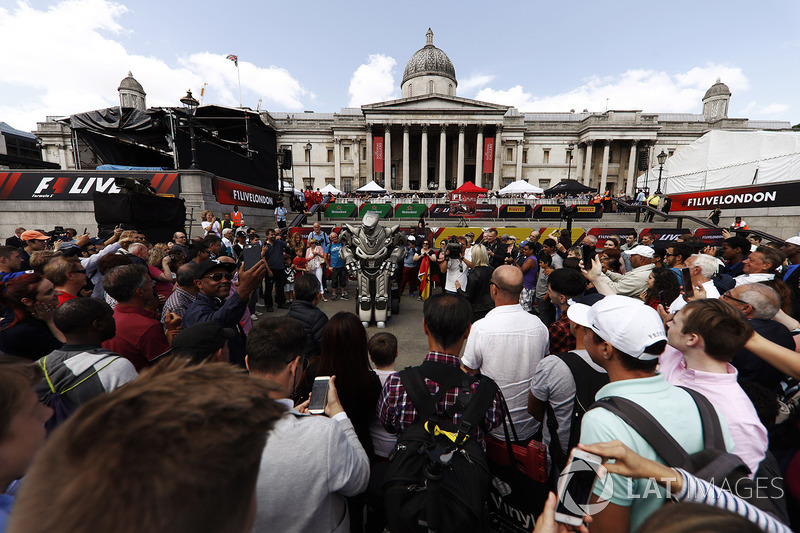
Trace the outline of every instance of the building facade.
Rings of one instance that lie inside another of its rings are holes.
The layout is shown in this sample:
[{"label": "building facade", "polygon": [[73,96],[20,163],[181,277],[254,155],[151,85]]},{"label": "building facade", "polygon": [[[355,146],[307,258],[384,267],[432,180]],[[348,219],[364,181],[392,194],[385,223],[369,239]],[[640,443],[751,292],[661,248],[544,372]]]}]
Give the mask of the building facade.
[{"label": "building facade", "polygon": [[[702,113],[647,113],[640,110],[609,110],[604,112],[526,113],[512,107],[458,97],[456,70],[447,55],[433,44],[433,32],[428,29],[425,46],[413,54],[404,71],[400,99],[344,109],[337,113],[289,113],[261,111],[263,120],[276,129],[278,146],[292,149],[292,170],[285,173],[283,179],[298,188],[315,189],[330,184],[349,193],[373,179],[391,191],[447,192],[469,181],[494,191],[521,179],[545,189],[569,177],[602,191],[634,194],[638,174],[655,164],[655,155],[663,150],[670,156],[681,146],[689,144],[711,130],[743,131],[791,129],[788,121],[755,121],[727,116],[732,91],[718,79],[701,100]],[[70,139],[69,126],[62,121],[49,120],[40,124],[36,133],[41,142],[44,160],[60,164],[63,169],[75,169],[75,159],[83,162],[92,156]],[[118,89],[122,106],[145,109],[145,90],[129,73]],[[382,158],[376,160],[376,145]]]}]

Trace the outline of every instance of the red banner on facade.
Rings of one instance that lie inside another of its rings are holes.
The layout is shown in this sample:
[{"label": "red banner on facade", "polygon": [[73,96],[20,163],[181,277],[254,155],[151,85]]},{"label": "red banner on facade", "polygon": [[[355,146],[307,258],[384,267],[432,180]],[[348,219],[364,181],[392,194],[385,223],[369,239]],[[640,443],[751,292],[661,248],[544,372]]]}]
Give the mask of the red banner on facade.
[{"label": "red banner on facade", "polygon": [[483,173],[491,174],[493,170],[494,148],[494,138],[489,137],[484,140],[483,161]]},{"label": "red banner on facade", "polygon": [[216,178],[216,197],[218,202],[222,204],[264,208],[272,208],[280,195],[270,191],[226,180],[220,178]]},{"label": "red banner on facade", "polygon": [[383,137],[379,137],[375,136],[374,139],[374,167],[373,172],[384,172],[384,142]]}]

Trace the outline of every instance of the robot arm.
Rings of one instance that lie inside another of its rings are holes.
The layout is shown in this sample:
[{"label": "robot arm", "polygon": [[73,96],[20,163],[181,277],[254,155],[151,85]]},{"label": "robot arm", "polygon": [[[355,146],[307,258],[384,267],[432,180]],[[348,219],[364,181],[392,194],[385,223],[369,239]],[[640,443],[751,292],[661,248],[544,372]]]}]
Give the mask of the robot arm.
[{"label": "robot arm", "polygon": [[399,227],[398,225],[387,228],[388,239],[387,247],[391,250],[389,255],[382,265],[382,268],[389,271],[390,275],[394,275],[398,262],[404,258],[406,251],[407,240],[403,234],[399,232]]},{"label": "robot arm", "polygon": [[340,234],[340,239],[343,244],[340,253],[341,258],[342,258],[349,273],[352,274],[358,271],[360,264],[353,250],[356,245],[353,241],[354,229],[349,225],[345,225],[345,227]]}]

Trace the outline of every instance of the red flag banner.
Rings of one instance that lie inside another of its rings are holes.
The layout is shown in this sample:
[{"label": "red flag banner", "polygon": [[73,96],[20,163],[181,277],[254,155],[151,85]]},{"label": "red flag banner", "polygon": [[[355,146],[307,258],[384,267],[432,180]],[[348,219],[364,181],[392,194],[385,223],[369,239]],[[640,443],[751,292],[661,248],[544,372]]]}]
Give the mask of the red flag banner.
[{"label": "red flag banner", "polygon": [[384,172],[384,140],[382,136],[375,136],[374,139],[374,172]]},{"label": "red flag banner", "polygon": [[493,170],[494,148],[494,138],[489,137],[484,140],[483,161],[483,173],[491,174]]}]

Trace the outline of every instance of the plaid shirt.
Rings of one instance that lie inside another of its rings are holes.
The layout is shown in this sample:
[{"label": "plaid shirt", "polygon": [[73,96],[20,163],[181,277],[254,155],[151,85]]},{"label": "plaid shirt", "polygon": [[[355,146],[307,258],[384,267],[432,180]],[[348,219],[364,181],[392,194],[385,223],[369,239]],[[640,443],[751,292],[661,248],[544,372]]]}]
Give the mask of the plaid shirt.
[{"label": "plaid shirt", "polygon": [[569,326],[569,321],[566,313],[563,313],[561,318],[551,324],[549,328],[550,338],[550,353],[557,354],[571,351],[576,349],[576,338],[571,334]]},{"label": "plaid shirt", "polygon": [[[417,416],[417,410],[410,401],[402,384],[399,374],[395,372],[388,377],[384,386],[378,405],[378,415],[383,425],[390,433],[399,434],[413,423]],[[497,395],[487,412],[484,420],[476,435],[479,442],[485,448],[484,438],[482,430],[488,431],[502,424],[502,404],[501,393],[498,388]],[[456,356],[439,352],[430,352],[426,355],[425,360],[460,367],[460,361]],[[437,405],[437,413],[441,415],[445,410],[456,402],[459,388],[455,387],[448,391]],[[424,378],[431,395],[435,395],[439,388],[438,383]],[[458,424],[462,413],[457,413],[453,419],[454,424]],[[477,389],[479,382],[475,382],[472,386],[473,394]]]},{"label": "plaid shirt", "polygon": [[164,325],[166,315],[171,312],[182,318],[186,310],[195,301],[196,296],[178,286],[176,286],[175,290],[166,301],[162,311],[161,321]]}]

